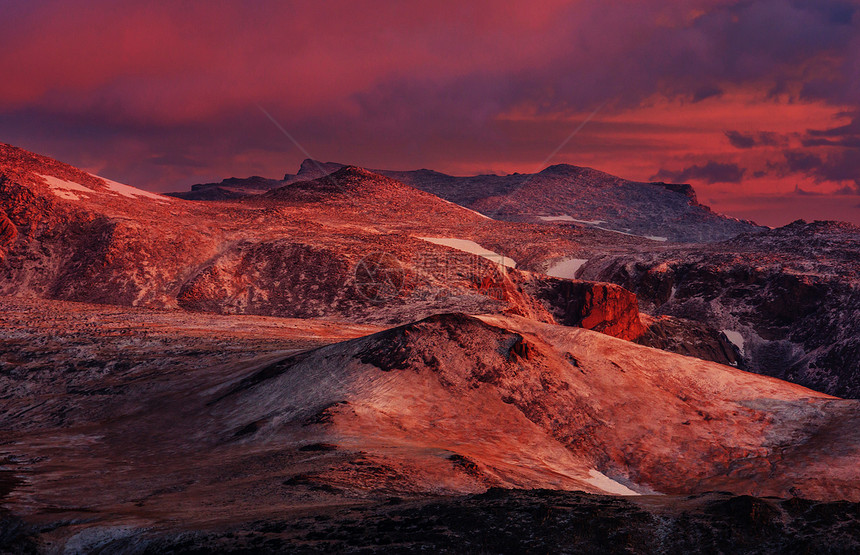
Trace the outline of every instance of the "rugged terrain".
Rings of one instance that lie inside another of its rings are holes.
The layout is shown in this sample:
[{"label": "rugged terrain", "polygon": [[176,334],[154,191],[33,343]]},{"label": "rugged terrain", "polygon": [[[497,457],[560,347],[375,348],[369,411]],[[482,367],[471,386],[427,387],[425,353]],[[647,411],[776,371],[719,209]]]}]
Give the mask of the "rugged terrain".
[{"label": "rugged terrain", "polygon": [[[715,545],[794,547],[786,538],[812,542],[831,532],[828,545],[847,549],[858,541],[849,524],[857,520],[860,406],[770,378],[637,345],[591,331],[503,316],[441,315],[386,331],[335,322],[210,315],[5,298],[0,396],[4,398],[2,461],[4,517],[0,538],[8,546],[54,552],[108,552],[295,547],[342,550],[388,542],[407,550],[424,543],[453,551],[457,537],[470,536],[465,551],[487,550],[494,529],[513,526],[516,545],[547,545],[560,540],[647,553],[684,544],[690,532]],[[628,495],[627,500],[548,492],[493,492],[469,498],[490,488],[545,488]],[[677,497],[714,491],[795,499],[786,502],[711,494],[691,499]]]},{"label": "rugged terrain", "polygon": [[[726,223],[715,216],[689,211],[672,213],[692,229],[711,230],[714,221],[722,222],[724,235],[674,235],[667,231],[636,229],[635,233],[697,241],[720,238],[724,241],[675,244],[651,241],[623,242],[631,237],[615,233],[619,241],[615,246],[580,234],[566,250],[542,249],[523,255],[533,245],[527,237],[518,242],[523,248],[491,241],[493,248],[520,261],[519,268],[565,277],[616,283],[638,294],[641,309],[655,319],[647,321],[649,330],[639,340],[645,344],[733,365],[764,374],[779,377],[839,396],[860,397],[860,346],[860,300],[857,261],[860,257],[860,235],[855,227],[835,223],[798,223],[775,230]],[[539,174],[521,176],[523,188],[518,189],[505,177],[456,178],[429,171],[384,173],[499,218],[529,220],[519,208],[532,202],[555,205],[591,203],[626,214],[665,214],[664,208],[683,196],[693,207],[695,194],[688,187],[660,185],[672,195],[645,193],[647,184],[631,184],[590,170],[556,165]],[[566,230],[577,233],[594,232],[614,219],[609,214],[569,209],[575,215],[545,217],[548,234]],[[302,176],[322,175],[338,169],[341,165],[307,160],[296,175],[286,175],[284,183],[293,184]],[[667,222],[655,218],[661,229],[674,229]],[[526,195],[531,201],[513,201],[511,195]],[[490,190],[499,192],[491,203],[485,193]],[[548,201],[550,192],[559,198]]]},{"label": "rugged terrain", "polygon": [[597,256],[584,263],[578,274],[581,278],[613,281],[636,293],[644,311],[657,315],[666,315],[700,321],[725,332],[740,348],[743,368],[778,377],[839,396],[860,398],[860,228],[844,223],[799,221],[784,227],[752,234],[745,234],[729,241],[707,245],[675,247],[659,251]]},{"label": "rugged terrain", "polygon": [[[201,195],[219,191],[220,200],[196,202],[145,192],[5,144],[0,149],[0,550],[26,552],[357,551],[379,549],[472,552],[532,550],[675,552],[703,545],[715,551],[794,552],[825,541],[837,553],[856,549],[860,476],[860,401],[839,399],[856,394],[858,349],[858,229],[819,221],[766,230],[709,213],[685,187],[615,181],[582,168],[554,167],[529,178],[537,204],[507,209],[518,193],[503,177],[457,201],[512,221],[494,219],[397,179],[356,167],[308,162],[285,181],[256,178],[251,196],[243,180],[196,188]],[[547,203],[550,190],[562,191],[566,210],[612,198],[601,210],[630,204],[620,220],[632,227],[649,211],[671,232],[712,240],[735,229],[747,232],[722,242],[681,244],[655,239],[645,223],[623,230],[530,211]]]}]

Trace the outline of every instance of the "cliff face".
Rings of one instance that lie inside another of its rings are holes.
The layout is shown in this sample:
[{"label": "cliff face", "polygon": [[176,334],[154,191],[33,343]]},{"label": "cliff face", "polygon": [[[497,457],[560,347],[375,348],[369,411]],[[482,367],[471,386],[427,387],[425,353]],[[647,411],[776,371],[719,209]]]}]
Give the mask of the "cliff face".
[{"label": "cliff face", "polygon": [[525,287],[534,296],[544,304],[556,323],[567,326],[574,326],[601,332],[621,339],[632,340],[638,339],[646,332],[640,320],[636,295],[616,285],[607,283],[599,283],[542,277],[537,277]]},{"label": "cliff face", "polygon": [[735,367],[745,368],[739,348],[730,341],[725,334],[710,326],[697,321],[667,316],[653,317],[641,312],[640,317],[646,332],[633,340],[642,345]]}]

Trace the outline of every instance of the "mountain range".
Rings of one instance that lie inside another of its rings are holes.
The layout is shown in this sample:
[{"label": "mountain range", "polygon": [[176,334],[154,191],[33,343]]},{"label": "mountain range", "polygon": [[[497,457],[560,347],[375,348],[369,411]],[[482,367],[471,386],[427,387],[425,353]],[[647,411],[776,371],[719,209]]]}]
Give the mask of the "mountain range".
[{"label": "mountain range", "polygon": [[[486,175],[457,177],[426,169],[411,171],[370,170],[376,174],[383,175],[498,220],[535,223],[550,222],[573,222],[621,233],[646,237],[656,241],[707,242],[728,239],[741,233],[761,229],[753,223],[719,215],[699,203],[692,187],[687,184],[650,183],[629,181],[589,168],[559,163],[534,174]],[[261,194],[266,191],[325,176],[342,168],[343,164],[305,159],[296,174],[286,174],[282,181],[257,177],[227,179],[221,182],[193,185],[191,191],[168,194],[175,197],[191,200],[221,200]]]},{"label": "mountain range", "polygon": [[[836,537],[848,552],[860,545],[860,400],[860,228],[836,222],[798,222],[774,230],[719,215],[699,205],[690,186],[631,182],[585,168],[554,165],[536,174],[458,178],[427,170],[396,172],[309,161],[283,180],[233,178],[167,197],[125,185],[10,145],[0,145],[0,400],[0,547],[21,551],[131,553],[293,549],[322,552],[419,541],[441,549],[461,533],[450,516],[490,511],[484,526],[505,528],[514,513],[545,511],[512,540],[528,550],[550,535],[570,545],[632,551],[683,551],[692,532],[723,552],[747,540],[735,537],[739,525],[760,540],[759,547],[786,550]],[[591,514],[592,524],[560,526],[553,515]],[[487,550],[492,538],[468,550]]]}]

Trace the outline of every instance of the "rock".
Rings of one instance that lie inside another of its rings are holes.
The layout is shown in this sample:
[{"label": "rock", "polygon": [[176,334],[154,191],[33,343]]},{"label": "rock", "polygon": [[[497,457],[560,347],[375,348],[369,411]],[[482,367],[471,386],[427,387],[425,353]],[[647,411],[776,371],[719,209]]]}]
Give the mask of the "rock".
[{"label": "rock", "polygon": [[535,277],[527,286],[527,291],[536,298],[541,301],[557,323],[567,326],[574,326],[597,331],[626,340],[635,340],[641,337],[646,331],[639,318],[639,308],[636,295],[614,284],[600,283],[545,277]]},{"label": "rock", "polygon": [[724,334],[700,322],[667,316],[653,317],[641,313],[640,318],[646,328],[646,332],[634,339],[636,343],[643,345],[697,358],[740,368],[744,367],[741,355],[737,347],[727,340]]}]

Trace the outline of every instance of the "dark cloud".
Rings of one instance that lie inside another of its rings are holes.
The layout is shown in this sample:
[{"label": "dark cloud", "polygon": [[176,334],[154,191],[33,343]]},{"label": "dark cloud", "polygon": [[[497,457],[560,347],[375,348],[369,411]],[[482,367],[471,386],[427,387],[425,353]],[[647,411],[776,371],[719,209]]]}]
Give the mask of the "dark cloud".
[{"label": "dark cloud", "polygon": [[726,131],[725,134],[732,146],[741,149],[748,149],[759,145],[766,146],[787,146],[788,142],[787,138],[773,132],[743,133],[736,131]]},{"label": "dark cloud", "polygon": [[819,182],[851,183],[842,186],[836,194],[854,194],[860,185],[860,112],[852,114],[852,119],[848,124],[827,129],[815,130],[808,130],[801,139],[801,143],[805,148],[784,151],[784,164],[776,164],[771,167],[783,175],[804,174]]},{"label": "dark cloud", "polygon": [[652,178],[653,180],[677,182],[699,181],[710,184],[719,183],[737,183],[741,181],[746,170],[733,163],[722,163],[710,161],[703,165],[694,165],[678,171],[674,171],[662,169]]},{"label": "dark cloud", "polygon": [[[822,146],[833,147],[839,147],[853,149],[860,149],[860,112],[850,114],[852,118],[851,122],[845,125],[823,130],[808,130],[805,137],[801,139],[803,146],[810,147]],[[856,155],[860,155],[859,151]]]},{"label": "dark cloud", "polygon": [[860,185],[860,157],[855,149],[847,149],[837,152],[827,153],[819,155],[800,151],[788,151],[784,153],[785,162],[781,164],[773,164],[772,168],[780,175],[804,174],[819,182],[832,182],[839,183],[850,181]]},{"label": "dark cloud", "polygon": [[784,155],[788,172],[793,173],[814,173],[822,168],[825,164],[823,159],[819,156],[802,151],[787,151]]},{"label": "dark cloud", "polygon": [[746,149],[754,147],[756,144],[755,138],[751,135],[744,134],[736,131],[726,131],[725,134],[732,146],[741,149]]}]

